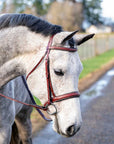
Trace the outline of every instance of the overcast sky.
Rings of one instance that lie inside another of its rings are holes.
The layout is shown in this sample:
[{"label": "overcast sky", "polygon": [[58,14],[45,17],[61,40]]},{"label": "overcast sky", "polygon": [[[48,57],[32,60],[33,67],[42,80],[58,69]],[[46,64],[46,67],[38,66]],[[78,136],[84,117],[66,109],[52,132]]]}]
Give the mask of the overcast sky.
[{"label": "overcast sky", "polygon": [[114,0],[103,0],[102,4],[102,8],[103,8],[102,14],[104,17],[108,17],[112,19],[113,19],[114,22]]}]

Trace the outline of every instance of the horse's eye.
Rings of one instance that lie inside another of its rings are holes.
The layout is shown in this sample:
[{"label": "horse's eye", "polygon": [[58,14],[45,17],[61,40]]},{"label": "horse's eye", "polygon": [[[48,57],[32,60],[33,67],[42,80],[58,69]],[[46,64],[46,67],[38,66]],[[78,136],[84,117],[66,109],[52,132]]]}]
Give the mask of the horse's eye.
[{"label": "horse's eye", "polygon": [[54,73],[59,76],[63,76],[64,74],[64,73],[61,69],[55,70],[54,68]]}]

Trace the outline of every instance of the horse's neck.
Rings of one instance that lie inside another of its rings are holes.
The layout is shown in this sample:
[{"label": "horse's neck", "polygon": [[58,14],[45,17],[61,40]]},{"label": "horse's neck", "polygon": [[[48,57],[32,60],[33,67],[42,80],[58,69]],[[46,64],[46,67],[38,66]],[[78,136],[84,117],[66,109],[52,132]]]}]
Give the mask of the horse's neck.
[{"label": "horse's neck", "polygon": [[23,67],[22,69],[22,64],[21,66],[19,62],[18,64],[18,59],[16,58],[14,59],[13,59],[7,62],[0,67],[0,88],[2,86],[12,79],[20,75],[25,74],[25,71]]},{"label": "horse's neck", "polygon": [[[25,69],[30,67],[27,65],[31,65],[33,63],[32,58],[34,59],[34,57],[40,49],[41,45],[44,46],[42,42],[44,42],[44,37],[39,34],[36,34],[30,31],[25,27],[19,26],[21,27],[8,28],[0,31],[0,87],[2,86],[12,79],[20,75],[26,74],[27,70],[28,69]],[[37,61],[38,59],[38,55],[36,59]],[[47,45],[47,42],[46,43]]]}]

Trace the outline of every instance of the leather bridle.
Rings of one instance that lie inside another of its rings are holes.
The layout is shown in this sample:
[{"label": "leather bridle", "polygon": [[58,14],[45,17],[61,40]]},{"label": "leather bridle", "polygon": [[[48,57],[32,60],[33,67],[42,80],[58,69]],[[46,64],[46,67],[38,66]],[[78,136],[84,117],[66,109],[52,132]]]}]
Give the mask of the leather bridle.
[{"label": "leather bridle", "polygon": [[[49,61],[50,61],[49,56],[51,50],[59,50],[73,52],[77,51],[77,49],[76,48],[72,48],[62,47],[52,46],[52,41],[54,36],[51,36],[51,37],[48,43],[46,51],[44,55],[37,64],[30,72],[27,76],[26,79],[28,79],[28,78],[31,74],[32,73],[33,73],[42,61],[46,55],[45,64],[45,69],[46,75],[47,87],[48,97],[48,101],[46,102],[45,103],[43,107],[45,107],[47,111],[48,107],[48,106],[52,105],[56,108],[54,104],[52,103],[57,102],[71,98],[78,97],[80,96],[79,92],[77,91],[69,93],[64,94],[62,95],[56,96],[54,92],[51,80],[50,74]],[[58,111],[55,112],[51,114],[54,114]]]},{"label": "leather bridle", "polygon": [[[57,102],[68,99],[72,98],[76,98],[80,96],[80,93],[77,91],[72,92],[57,96],[56,95],[54,92],[53,87],[51,80],[50,74],[49,61],[50,61],[49,56],[51,50],[59,50],[71,52],[76,52],[77,50],[77,48],[72,48],[62,47],[52,46],[53,37],[55,36],[51,36],[47,46],[46,52],[45,53],[40,60],[35,66],[28,74],[25,81],[24,75],[23,77],[22,75],[22,79],[26,88],[29,93],[30,96],[33,103],[33,105],[31,104],[27,104],[20,101],[16,100],[12,98],[10,98],[1,94],[0,95],[1,96],[17,102],[19,103],[33,107],[35,107],[43,118],[46,120],[51,121],[51,120],[46,119],[42,112],[41,113],[40,109],[46,111],[50,114],[53,115],[57,113],[57,109],[55,105],[53,104],[56,102]],[[33,97],[30,91],[26,82],[26,81],[29,77],[37,68],[43,60],[45,57],[45,67],[46,77],[47,85],[48,101],[42,106],[36,105],[36,102],[35,102]],[[48,106],[53,106],[55,109],[56,110],[52,113],[50,113],[48,108],[50,107]]]}]

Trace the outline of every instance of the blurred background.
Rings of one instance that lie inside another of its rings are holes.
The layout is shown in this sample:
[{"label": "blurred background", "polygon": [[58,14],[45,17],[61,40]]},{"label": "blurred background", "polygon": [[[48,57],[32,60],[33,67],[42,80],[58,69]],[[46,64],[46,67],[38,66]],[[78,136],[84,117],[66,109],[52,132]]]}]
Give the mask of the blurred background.
[{"label": "blurred background", "polygon": [[43,18],[54,24],[62,25],[65,31],[66,30],[71,31],[77,29],[81,29],[79,30],[85,32],[83,31],[89,32],[93,30],[94,29],[96,33],[103,32],[110,32],[114,31],[114,16],[112,12],[113,10],[113,5],[114,1],[112,0],[0,0],[0,14],[5,13],[21,13],[32,14]]}]

